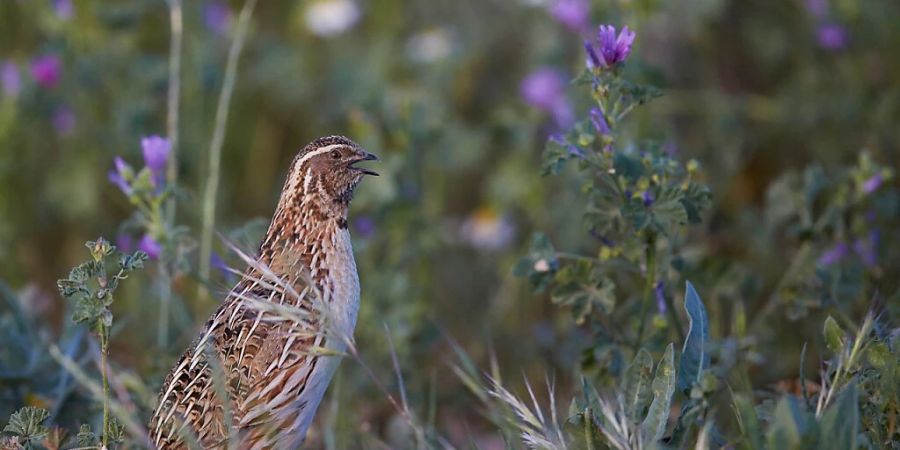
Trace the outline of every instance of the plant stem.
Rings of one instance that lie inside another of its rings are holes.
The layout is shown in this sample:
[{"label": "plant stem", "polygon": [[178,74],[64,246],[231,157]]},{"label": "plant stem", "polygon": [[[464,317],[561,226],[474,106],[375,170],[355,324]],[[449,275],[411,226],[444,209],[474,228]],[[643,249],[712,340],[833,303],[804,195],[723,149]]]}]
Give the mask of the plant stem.
[{"label": "plant stem", "polygon": [[[167,135],[171,148],[166,170],[167,185],[173,188],[177,185],[177,153],[179,141],[179,131],[178,127],[179,119],[180,93],[180,75],[182,54],[183,26],[182,0],[169,0],[171,36],[169,58],[169,75],[167,109]],[[167,223],[171,226],[174,222],[175,216],[175,199],[172,195],[167,201],[166,212]]]},{"label": "plant stem", "polygon": [[591,408],[587,407],[584,411],[583,422],[584,420],[584,432],[586,444],[586,450],[594,450],[594,444],[592,436],[592,432],[591,428],[593,421],[593,417]]},{"label": "plant stem", "polygon": [[159,262],[158,292],[160,296],[160,312],[158,324],[158,337],[157,342],[160,349],[166,349],[168,345],[169,324],[171,296],[171,275],[167,263],[161,259]]},{"label": "plant stem", "polygon": [[216,195],[219,183],[221,159],[221,155],[229,109],[230,100],[234,89],[238,62],[246,37],[250,19],[257,0],[247,0],[244,4],[238,20],[234,39],[229,50],[224,79],[217,106],[214,129],[209,151],[209,173],[203,197],[202,222],[200,249],[198,266],[199,270],[198,298],[205,298],[208,293],[205,282],[209,277],[213,229],[215,220],[216,202]]},{"label": "plant stem", "polygon": [[108,448],[109,434],[109,391],[108,368],[108,357],[109,331],[104,324],[100,324],[101,361],[101,371],[103,395],[103,413],[102,440],[103,448]]},{"label": "plant stem", "polygon": [[646,240],[645,256],[646,260],[646,270],[645,283],[643,293],[643,300],[640,315],[640,323],[634,351],[639,351],[643,342],[644,331],[647,317],[652,299],[656,278],[656,234],[653,232],[648,232]]}]

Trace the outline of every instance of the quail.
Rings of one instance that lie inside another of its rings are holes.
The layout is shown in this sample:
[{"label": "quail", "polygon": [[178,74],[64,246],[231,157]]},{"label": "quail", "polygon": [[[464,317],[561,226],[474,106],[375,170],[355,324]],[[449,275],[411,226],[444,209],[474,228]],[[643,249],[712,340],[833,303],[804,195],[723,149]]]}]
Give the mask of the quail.
[{"label": "quail", "polygon": [[359,281],[348,228],[348,209],[355,189],[365,176],[378,174],[356,164],[377,158],[346,137],[330,136],[316,139],[301,150],[293,160],[270,225],[254,257],[246,257],[247,269],[165,380],[149,426],[150,439],[159,449],[206,448],[275,449],[299,447],[305,436],[355,326],[359,304]]}]

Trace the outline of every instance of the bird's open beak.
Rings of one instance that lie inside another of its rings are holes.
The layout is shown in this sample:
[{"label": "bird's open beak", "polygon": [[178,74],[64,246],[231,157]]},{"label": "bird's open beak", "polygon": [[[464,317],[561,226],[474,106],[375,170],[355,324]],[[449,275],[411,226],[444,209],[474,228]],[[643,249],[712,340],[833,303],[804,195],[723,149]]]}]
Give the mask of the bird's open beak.
[{"label": "bird's open beak", "polygon": [[366,161],[377,161],[380,159],[375,155],[367,152],[363,152],[360,158],[355,159],[348,164],[348,167],[361,172],[366,175],[379,176],[378,173],[366,168],[360,167],[356,167],[355,164]]}]

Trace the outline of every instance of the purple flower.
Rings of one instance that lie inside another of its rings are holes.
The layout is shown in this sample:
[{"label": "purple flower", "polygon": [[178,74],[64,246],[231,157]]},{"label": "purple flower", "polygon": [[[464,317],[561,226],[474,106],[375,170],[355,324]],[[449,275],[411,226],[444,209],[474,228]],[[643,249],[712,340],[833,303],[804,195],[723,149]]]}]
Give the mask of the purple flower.
[{"label": "purple flower", "polygon": [[656,302],[659,314],[663,316],[666,312],[666,305],[665,298],[664,283],[661,281],[657,283],[657,284],[654,290],[655,294]]},{"label": "purple flower", "polygon": [[54,0],[53,5],[55,12],[58,18],[64,21],[68,20],[72,17],[74,12],[74,8],[71,0]]},{"label": "purple flower", "polygon": [[805,7],[813,17],[820,20],[824,18],[828,13],[829,8],[828,5],[827,0],[805,0]]},{"label": "purple flower", "polygon": [[154,239],[148,234],[145,234],[140,241],[138,246],[139,250],[146,252],[151,259],[158,259],[162,251],[162,246]]},{"label": "purple flower", "polygon": [[374,220],[369,216],[365,215],[356,219],[353,224],[354,228],[361,238],[365,238],[369,237],[373,235],[376,229]]},{"label": "purple flower", "polygon": [[845,48],[848,40],[846,31],[842,25],[831,23],[826,23],[819,26],[817,30],[817,39],[819,44],[823,49],[833,51],[839,50]]},{"label": "purple flower", "polygon": [[589,114],[592,123],[595,129],[599,134],[604,135],[610,135],[610,129],[606,120],[602,112],[599,108],[595,107],[591,109]]},{"label": "purple flower", "polygon": [[121,191],[127,195],[131,195],[132,189],[127,180],[133,172],[132,168],[120,157],[116,156],[114,160],[116,168],[108,172],[108,180],[118,187]]},{"label": "purple flower", "polygon": [[134,239],[129,235],[124,233],[117,236],[116,241],[116,246],[119,251],[126,253],[131,253],[134,249]]},{"label": "purple flower", "polygon": [[205,3],[203,10],[203,15],[205,26],[216,34],[221,35],[226,35],[232,23],[232,13],[230,9],[226,4],[219,0],[213,0]]},{"label": "purple flower", "polygon": [[872,268],[878,265],[878,250],[880,242],[880,232],[876,229],[872,229],[866,239],[856,239],[853,244],[853,250],[867,268]]},{"label": "purple flower", "polygon": [[580,32],[586,29],[589,25],[589,18],[590,6],[588,0],[556,0],[550,8],[550,14],[559,22],[573,32]]},{"label": "purple flower", "polygon": [[30,68],[32,76],[37,83],[43,88],[50,89],[57,85],[61,76],[61,62],[58,56],[52,54],[39,57],[31,62]]},{"label": "purple flower", "polygon": [[210,259],[210,266],[220,271],[223,277],[227,278],[232,274],[227,264],[221,257],[217,252],[211,252]]},{"label": "purple flower", "polygon": [[171,144],[169,140],[156,135],[145,137],[141,140],[142,151],[145,164],[157,177],[161,176],[165,169],[171,148]]},{"label": "purple flower", "polygon": [[73,112],[67,106],[60,106],[53,112],[52,122],[54,129],[59,137],[65,137],[71,135],[75,128],[76,124],[76,118]]},{"label": "purple flower", "polygon": [[864,182],[863,186],[863,190],[865,194],[871,194],[880,187],[883,182],[883,178],[882,174],[878,173],[869,178]]},{"label": "purple flower", "polygon": [[632,45],[636,35],[634,32],[629,30],[625,25],[617,36],[615,27],[611,25],[601,25],[598,31],[596,43],[585,41],[585,48],[588,56],[587,63],[589,68],[611,67],[625,61],[630,54]]},{"label": "purple flower", "polygon": [[642,195],[642,200],[645,207],[648,207],[652,205],[655,200],[654,195],[650,192],[649,188],[648,190],[644,191]]},{"label": "purple flower", "polygon": [[568,100],[565,98],[566,78],[560,71],[548,67],[544,67],[529,74],[522,82],[520,88],[521,96],[527,103],[552,115],[559,127],[566,127],[572,123],[575,118]]},{"label": "purple flower", "polygon": [[2,90],[5,96],[16,97],[21,90],[21,79],[17,65],[13,62],[8,60],[0,64],[0,85],[2,85]]},{"label": "purple flower", "polygon": [[830,266],[842,260],[848,253],[849,249],[846,243],[841,242],[836,244],[828,250],[819,258],[818,263],[822,266]]}]

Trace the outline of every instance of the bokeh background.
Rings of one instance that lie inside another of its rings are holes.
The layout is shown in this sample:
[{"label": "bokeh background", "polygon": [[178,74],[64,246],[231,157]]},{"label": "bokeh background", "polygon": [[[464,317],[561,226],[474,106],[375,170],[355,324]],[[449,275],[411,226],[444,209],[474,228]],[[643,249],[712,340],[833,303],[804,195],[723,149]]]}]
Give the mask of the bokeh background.
[{"label": "bokeh background", "polygon": [[[481,418],[479,407],[450,369],[452,338],[485,368],[493,357],[510,379],[553,377],[566,393],[590,334],[510,270],[526,252],[532,231],[546,230],[558,248],[593,248],[580,223],[579,178],[571,173],[541,178],[540,159],[546,139],[585,114],[589,98],[569,81],[584,70],[583,40],[601,23],[625,24],[638,33],[627,70],[662,89],[664,96],[635,112],[623,133],[659,141],[680,160],[697,160],[714,203],[687,238],[692,277],[709,307],[714,337],[723,335],[735,300],[767,324],[759,363],[750,368],[756,386],[769,386],[797,376],[800,348],[807,342],[809,355],[821,354],[820,320],[797,320],[835,303],[847,317],[859,318],[874,297],[896,309],[897,269],[897,196],[889,190],[876,202],[881,234],[864,242],[870,252],[847,252],[839,296],[820,295],[770,304],[800,248],[811,242],[811,260],[820,259],[843,238],[840,232],[809,236],[781,219],[803,204],[802,184],[814,166],[831,175],[857,162],[862,153],[895,170],[900,157],[900,3],[892,0],[598,0],[594,1],[508,0],[264,0],[254,9],[239,66],[225,132],[215,230],[251,249],[268,223],[290,160],[303,145],[320,135],[345,134],[381,157],[380,177],[365,179],[354,200],[351,225],[364,296],[356,337],[361,353],[390,388],[396,389],[386,329],[390,332],[412,403],[454,442],[478,441],[484,448],[503,444]],[[108,179],[115,155],[141,166],[141,137],[166,134],[170,31],[168,5],[163,0],[1,0],[0,19],[0,279],[46,339],[72,335],[67,308],[54,283],[85,257],[84,242],[102,235],[125,246],[139,238],[127,224],[132,205]],[[174,279],[171,327],[161,348],[156,325],[159,295],[154,265],[132,277],[117,298],[112,358],[135,412],[144,417],[162,378],[234,280],[217,269],[206,283],[214,296],[199,298],[196,249],[216,106],[242,1],[198,0],[184,3],[176,224],[185,226],[185,265]],[[310,442],[346,448],[404,441],[399,416],[357,363],[344,363]],[[13,377],[0,382],[0,418],[23,404],[53,404],[38,376],[26,381]],[[71,427],[97,407],[76,389],[53,418]],[[40,362],[0,343],[5,374]],[[214,252],[229,265],[242,266],[217,237]]]}]

